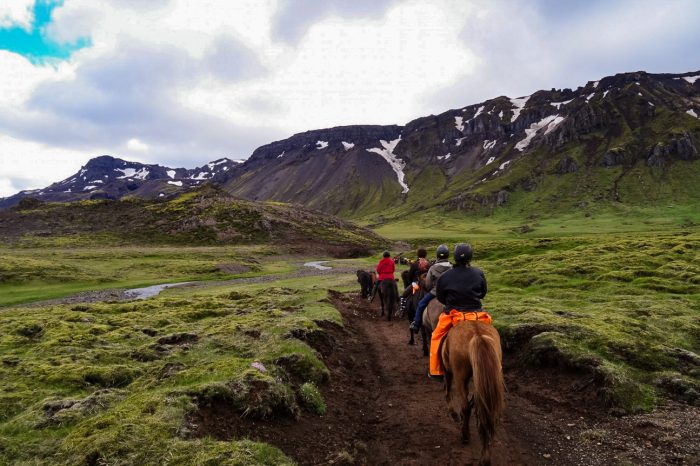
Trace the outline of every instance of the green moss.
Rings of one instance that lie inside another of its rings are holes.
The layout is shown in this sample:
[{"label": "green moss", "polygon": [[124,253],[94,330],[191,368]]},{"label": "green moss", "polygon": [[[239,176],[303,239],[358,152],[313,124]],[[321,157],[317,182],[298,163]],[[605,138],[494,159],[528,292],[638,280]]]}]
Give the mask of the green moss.
[{"label": "green moss", "polygon": [[327,409],[324,401],[317,387],[313,383],[307,382],[302,385],[299,389],[299,395],[300,401],[303,407],[310,412],[321,416],[325,414]]}]

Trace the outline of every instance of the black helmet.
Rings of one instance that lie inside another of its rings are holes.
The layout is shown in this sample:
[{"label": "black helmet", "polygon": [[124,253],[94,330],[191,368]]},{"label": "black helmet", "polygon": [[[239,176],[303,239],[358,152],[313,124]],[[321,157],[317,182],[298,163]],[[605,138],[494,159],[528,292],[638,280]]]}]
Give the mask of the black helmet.
[{"label": "black helmet", "polygon": [[390,257],[390,252],[388,251],[384,251],[383,253],[383,257],[386,258]]},{"label": "black helmet", "polygon": [[449,250],[447,246],[443,244],[442,244],[437,248],[436,255],[438,259],[447,259],[449,256]]},{"label": "black helmet", "polygon": [[455,261],[460,264],[469,264],[472,258],[473,252],[471,245],[463,243],[459,243],[455,248],[454,255]]}]

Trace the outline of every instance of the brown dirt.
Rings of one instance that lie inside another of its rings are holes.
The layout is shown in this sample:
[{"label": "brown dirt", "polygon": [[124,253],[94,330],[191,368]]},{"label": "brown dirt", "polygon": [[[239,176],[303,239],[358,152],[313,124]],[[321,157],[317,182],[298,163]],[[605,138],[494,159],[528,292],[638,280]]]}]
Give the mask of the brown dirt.
[{"label": "brown dirt", "polygon": [[[317,348],[331,372],[331,380],[321,389],[329,411],[323,417],[305,413],[297,420],[256,421],[241,417],[230,408],[222,405],[203,407],[188,421],[198,436],[210,435],[218,439],[250,438],[274,444],[300,464],[453,465],[478,464],[480,450],[476,430],[472,419],[472,443],[464,447],[460,441],[459,427],[448,415],[441,383],[429,380],[426,375],[427,362],[418,346],[408,346],[407,322],[403,320],[388,321],[379,318],[376,304],[371,307],[356,295],[331,293],[330,298],[343,315],[345,327],[325,326],[335,345],[322,345]],[[608,415],[596,400],[594,387],[582,374],[566,373],[553,369],[533,369],[520,367],[515,354],[504,355],[504,370],[508,388],[506,413],[495,442],[493,458],[494,465],[615,465],[700,464],[700,409],[685,405],[669,404],[650,414],[618,418]]]}]

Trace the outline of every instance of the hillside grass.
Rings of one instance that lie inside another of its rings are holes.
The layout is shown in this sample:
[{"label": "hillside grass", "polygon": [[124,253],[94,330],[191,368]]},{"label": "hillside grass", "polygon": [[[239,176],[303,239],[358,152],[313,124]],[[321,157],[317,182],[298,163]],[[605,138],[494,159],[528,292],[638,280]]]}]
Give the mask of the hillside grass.
[{"label": "hillside grass", "polygon": [[[287,464],[292,461],[274,447],[242,439],[226,442],[196,438],[188,419],[202,404],[227,402],[246,417],[271,419],[297,416],[303,410],[322,416],[326,405],[318,390],[331,375],[304,338],[323,335],[323,322],[342,323],[339,313],[325,300],[328,290],[358,291],[354,274],[285,279],[272,283],[166,290],[160,297],[143,301],[68,305],[41,305],[0,309],[0,414],[0,464]],[[382,232],[429,247],[431,256],[440,242],[470,241],[475,249],[474,265],[484,269],[490,288],[483,305],[493,316],[505,344],[523,364],[557,366],[591,376],[601,401],[622,412],[649,411],[666,397],[697,404],[700,385],[700,228],[692,226],[698,214],[691,209],[673,212],[666,218],[650,216],[654,209],[630,211],[630,216],[611,211],[592,218],[575,212],[565,219],[538,219],[528,234],[519,232],[522,220],[489,218],[466,225],[463,218],[434,217],[437,227],[407,223]],[[52,287],[121,283],[127,280],[169,282],[217,277],[216,264],[258,259],[256,275],[292,270],[298,258],[274,256],[266,246],[191,248],[57,248],[43,247],[4,248],[1,252],[14,278],[3,285],[1,296],[33,289],[45,299]],[[335,260],[331,265],[372,268],[377,256],[352,260]],[[265,373],[254,367],[252,363],[263,364]],[[688,227],[678,225],[688,215]]]}]

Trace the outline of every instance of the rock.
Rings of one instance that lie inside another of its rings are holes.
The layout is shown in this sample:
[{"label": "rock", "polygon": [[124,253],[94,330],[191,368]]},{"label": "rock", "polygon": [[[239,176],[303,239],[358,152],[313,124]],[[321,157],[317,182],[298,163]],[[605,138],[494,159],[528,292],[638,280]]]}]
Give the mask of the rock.
[{"label": "rock", "polygon": [[562,174],[574,173],[578,171],[578,165],[575,159],[571,156],[567,156],[561,159],[557,165],[557,173]]},{"label": "rock", "polygon": [[506,203],[508,196],[508,192],[504,190],[502,190],[497,193],[496,202],[496,206],[500,206]]},{"label": "rock", "polygon": [[158,339],[158,343],[162,345],[176,345],[191,342],[198,340],[198,335],[191,333],[177,333],[173,334],[167,335]]},{"label": "rock", "polygon": [[613,148],[605,153],[601,162],[601,165],[607,168],[623,165],[625,161],[625,157],[626,155],[624,149],[620,148]]},{"label": "rock", "polygon": [[683,132],[670,139],[668,143],[664,143],[660,142],[656,144],[649,149],[646,164],[650,167],[662,167],[668,164],[673,158],[685,161],[694,160],[698,158],[698,151],[695,145],[693,137],[687,132]]}]

